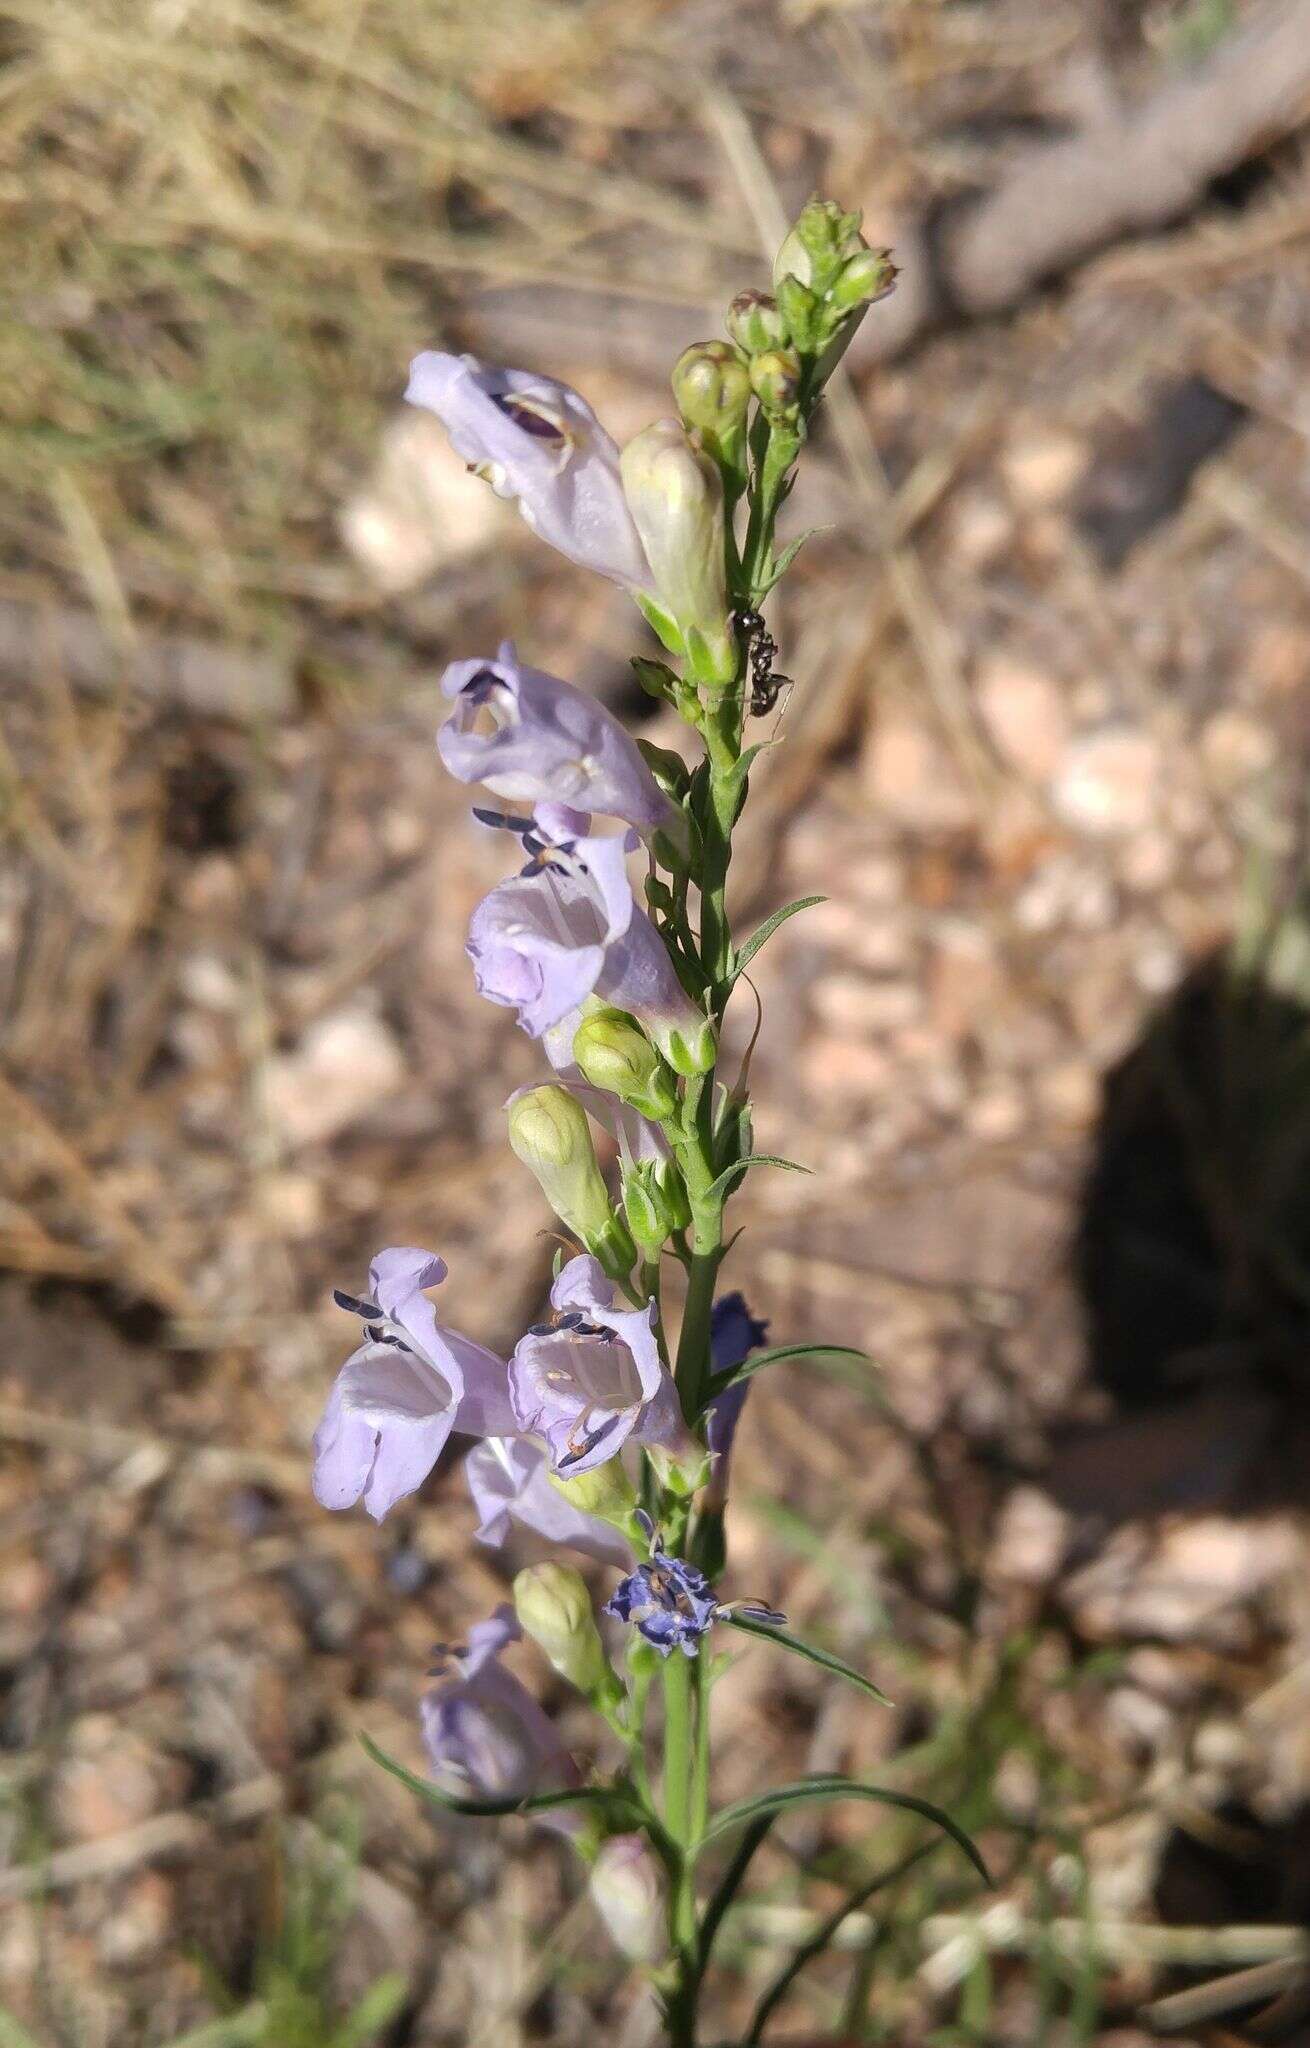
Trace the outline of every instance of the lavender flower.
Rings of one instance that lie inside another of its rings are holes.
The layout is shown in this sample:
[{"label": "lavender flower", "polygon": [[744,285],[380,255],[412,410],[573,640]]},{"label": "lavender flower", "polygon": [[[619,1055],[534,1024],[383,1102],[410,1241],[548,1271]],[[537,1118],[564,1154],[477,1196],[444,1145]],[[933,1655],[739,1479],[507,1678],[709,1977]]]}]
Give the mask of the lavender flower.
[{"label": "lavender flower", "polygon": [[[495,661],[465,660],[447,667],[441,689],[456,707],[437,735],[438,750],[448,771],[463,784],[480,782],[504,800],[529,804],[557,800],[586,811],[620,818],[645,835],[662,826],[685,844],[686,824],[676,805],[659,789],[635,742],[619,722],[584,690],[518,662],[512,642],[505,641]],[[495,720],[494,732],[479,731],[480,713]]]},{"label": "lavender flower", "polygon": [[456,1673],[424,1695],[420,1709],[424,1740],[437,1782],[460,1794],[496,1799],[525,1798],[539,1791],[565,1788],[580,1782],[579,1772],[537,1700],[498,1662],[502,1648],[522,1635],[511,1606],[503,1605],[470,1632],[468,1649],[443,1653],[443,1660],[454,1663]]},{"label": "lavender flower", "polygon": [[615,1290],[596,1259],[584,1253],[564,1265],[550,1292],[554,1320],[534,1327],[517,1344],[509,1366],[511,1399],[522,1430],[546,1438],[555,1472],[568,1476],[585,1472],[613,1457],[630,1437],[636,1442],[683,1446],[686,1436],[673,1381],[660,1356],[654,1330],[654,1302],[637,1311],[614,1308]]},{"label": "lavender flower", "polygon": [[465,1464],[466,1479],[479,1520],[477,1540],[498,1549],[507,1541],[513,1522],[553,1543],[583,1553],[602,1563],[625,1567],[631,1562],[631,1548],[618,1529],[572,1505],[549,1480],[549,1458],[543,1446],[526,1438],[490,1437],[471,1448]]},{"label": "lavender flower", "polygon": [[632,1833],[608,1837],[599,1850],[588,1877],[588,1889],[601,1919],[620,1953],[633,1962],[656,1964],[668,1951],[668,1936],[665,1917],[665,1882],[663,1872],[642,1835]]},{"label": "lavender flower", "polygon": [[482,812],[482,820],[512,830],[521,838],[530,859],[519,875],[495,887],[473,912],[467,945],[480,994],[517,1012],[521,1027],[539,1037],[594,994],[639,1020],[674,1067],[685,1074],[704,1071],[714,1057],[713,1035],[708,1020],[683,990],[661,937],[645,913],[635,905],[624,859],[636,839],[589,834],[589,818],[558,804],[537,804],[531,821]]},{"label": "lavender flower", "polygon": [[365,1321],[365,1340],[339,1372],[314,1439],[313,1492],[324,1507],[342,1510],[362,1498],[367,1511],[379,1522],[398,1500],[415,1491],[431,1471],[453,1429],[476,1435],[515,1431],[504,1361],[477,1343],[438,1324],[435,1308],[423,1291],[444,1281],[448,1268],[440,1258],[415,1248],[392,1248],[380,1253],[370,1265],[370,1296],[363,1300],[337,1292],[336,1302]]},{"label": "lavender flower", "polygon": [[617,448],[584,399],[566,384],[518,370],[485,365],[474,357],[424,351],[412,362],[406,400],[434,412],[441,420],[457,453],[503,497],[516,499],[523,518],[535,533],[570,559],[637,591],[654,594],[643,548],[624,497]]}]

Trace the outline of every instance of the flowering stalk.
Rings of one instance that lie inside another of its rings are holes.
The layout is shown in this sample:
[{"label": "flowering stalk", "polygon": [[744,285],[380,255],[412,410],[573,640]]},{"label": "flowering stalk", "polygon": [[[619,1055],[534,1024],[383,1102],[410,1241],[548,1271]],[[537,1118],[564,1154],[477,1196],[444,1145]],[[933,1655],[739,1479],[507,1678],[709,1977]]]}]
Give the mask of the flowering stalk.
[{"label": "flowering stalk", "polygon": [[[633,659],[642,687],[675,708],[689,730],[696,760],[634,741],[608,712],[570,684],[523,665],[507,643],[495,658],[454,663],[442,686],[455,707],[437,742],[446,768],[511,807],[475,810],[523,862],[474,910],[467,947],[480,993],[512,1009],[541,1050],[543,1075],[508,1104],[510,1139],[576,1247],[558,1258],[548,1312],[503,1359],[439,1324],[427,1291],[445,1276],[441,1260],[409,1248],[378,1255],[365,1298],[337,1295],[366,1335],[334,1385],[317,1439],[316,1490],[327,1507],[362,1502],[378,1518],[425,1480],[452,1431],[476,1439],[466,1467],[483,1543],[529,1535],[621,1574],[601,1610],[626,1638],[606,1645],[581,1573],[554,1558],[518,1572],[514,1605],[470,1631],[470,1647],[447,1653],[422,1712],[433,1780],[379,1758],[433,1802],[465,1813],[538,1815],[569,1837],[590,1869],[589,1891],[617,1946],[652,1982],[673,2048],[695,2048],[700,1991],[716,1930],[774,1814],[797,1799],[862,1798],[910,1805],[978,1857],[952,1821],[921,1803],[850,1778],[809,1779],[713,1813],[711,1799],[712,1628],[734,1626],[876,1695],[861,1673],[787,1633],[783,1616],[758,1603],[721,1599],[730,1450],[750,1375],[779,1358],[841,1346],[762,1348],[766,1332],[737,1293],[715,1297],[725,1252],[725,1208],[753,1153],[745,1069],[730,1089],[717,1077],[720,1034],[737,975],[790,905],[736,952],[725,901],[734,833],[749,787],[748,718],[771,712],[783,687],[760,609],[800,544],[777,551],[774,534],[823,384],[866,308],[892,286],[893,267],[858,234],[858,217],[811,200],[779,252],[774,293],[743,292],[728,310],[727,337],[685,350],[671,378],[680,418],[658,421],[619,451],[579,394],[546,378],[432,353],[417,359],[408,396],[441,416],[457,449],[554,547],[627,588],[672,660]],[[540,1708],[499,1657],[526,1638],[597,1713],[617,1756],[586,1782]],[[697,1887],[702,1853],[739,1829],[742,1842],[707,1903]],[[675,1350],[669,1346],[661,1277],[668,1258],[683,1268],[685,1290]],[[590,1133],[592,1120],[618,1142],[618,1193],[605,1186]],[[630,869],[639,846],[647,863],[642,905]]]}]

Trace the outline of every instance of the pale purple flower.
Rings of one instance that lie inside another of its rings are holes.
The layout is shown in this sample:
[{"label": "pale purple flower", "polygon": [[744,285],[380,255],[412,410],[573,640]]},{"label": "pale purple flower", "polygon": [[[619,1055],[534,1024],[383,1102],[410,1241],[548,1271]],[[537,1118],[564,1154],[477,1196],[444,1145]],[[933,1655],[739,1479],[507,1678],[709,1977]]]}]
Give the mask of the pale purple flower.
[{"label": "pale purple flower", "polygon": [[636,1017],[679,1072],[703,1071],[713,1059],[713,1040],[708,1021],[682,988],[667,949],[653,923],[635,903],[625,861],[635,836],[591,835],[587,816],[558,804],[537,804],[531,820],[481,812],[483,821],[518,833],[530,858],[519,875],[495,887],[473,912],[467,945],[480,994],[517,1012],[521,1028],[537,1038],[564,1019],[593,994]]},{"label": "pale purple flower", "polygon": [[[517,803],[563,802],[582,811],[620,818],[644,834],[662,827],[686,838],[683,815],[657,785],[634,740],[616,718],[584,690],[518,662],[512,642],[505,641],[495,661],[466,660],[450,664],[442,678],[443,693],[454,701],[454,713],[437,735],[437,746],[446,769],[463,784],[480,782],[502,799]],[[487,716],[495,722],[495,731],[480,730]]]},{"label": "pale purple flower", "polygon": [[406,400],[438,415],[457,453],[503,497],[515,499],[529,528],[571,560],[644,594],[654,591],[645,554],[624,495],[617,447],[584,399],[564,383],[532,373],[486,365],[470,355],[423,352],[412,362]]},{"label": "pale purple flower", "polygon": [[365,1340],[339,1372],[314,1439],[313,1492],[324,1507],[343,1510],[362,1498],[367,1511],[379,1522],[397,1501],[416,1490],[431,1471],[453,1429],[476,1435],[514,1432],[505,1361],[467,1337],[439,1325],[435,1308],[423,1291],[445,1280],[447,1269],[443,1260],[417,1248],[383,1250],[371,1264],[367,1300],[337,1293],[338,1304],[364,1319]]},{"label": "pale purple flower", "polygon": [[569,1476],[585,1472],[613,1457],[626,1441],[682,1446],[686,1437],[673,1380],[660,1355],[654,1331],[655,1303],[638,1310],[616,1309],[614,1288],[596,1259],[584,1253],[565,1264],[551,1290],[552,1320],[532,1328],[518,1343],[509,1365],[511,1399],[522,1430],[545,1438],[555,1471]]},{"label": "pale purple flower", "polygon": [[472,1501],[479,1516],[478,1541],[499,1548],[506,1542],[512,1524],[604,1563],[625,1568],[631,1561],[631,1547],[619,1531],[608,1523],[573,1506],[549,1481],[549,1456],[541,1444],[526,1438],[491,1437],[474,1446],[466,1458],[465,1471]]},{"label": "pale purple flower", "polygon": [[490,1799],[524,1799],[537,1792],[567,1788],[580,1782],[578,1769],[537,1700],[499,1663],[500,1651],[522,1634],[511,1607],[504,1605],[471,1631],[467,1649],[441,1653],[456,1671],[424,1695],[420,1708],[423,1736],[436,1781],[457,1794]]},{"label": "pale purple flower", "polygon": [[597,1853],[588,1878],[588,1890],[608,1933],[621,1953],[630,1960],[648,1965],[657,1962],[667,1953],[668,1941],[664,1874],[646,1839],[638,1833],[607,1837]]}]

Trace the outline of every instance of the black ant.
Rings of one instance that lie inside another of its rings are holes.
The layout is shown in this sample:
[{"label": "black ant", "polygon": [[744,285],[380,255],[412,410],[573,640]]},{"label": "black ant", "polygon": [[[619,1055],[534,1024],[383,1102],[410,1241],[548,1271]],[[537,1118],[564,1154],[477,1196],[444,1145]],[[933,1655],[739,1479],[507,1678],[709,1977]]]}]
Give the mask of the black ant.
[{"label": "black ant", "polygon": [[745,606],[733,614],[734,623],[743,641],[749,659],[751,688],[750,711],[754,716],[764,716],[773,711],[782,688],[792,688],[792,679],[772,667],[778,648],[777,643],[768,631],[761,612]]}]

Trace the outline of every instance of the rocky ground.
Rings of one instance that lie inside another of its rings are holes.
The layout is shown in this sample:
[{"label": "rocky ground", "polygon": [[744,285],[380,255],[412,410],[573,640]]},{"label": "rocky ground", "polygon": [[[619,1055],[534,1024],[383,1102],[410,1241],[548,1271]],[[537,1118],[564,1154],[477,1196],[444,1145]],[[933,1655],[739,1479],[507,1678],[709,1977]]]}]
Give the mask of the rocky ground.
[{"label": "rocky ground", "polygon": [[[754,1650],[722,1684],[722,1795],[804,1768],[863,1770],[945,1804],[978,1833],[999,1875],[990,1900],[941,1855],[918,1867],[795,1990],[791,2023],[862,2038],[982,2042],[1303,2039],[1310,1685],[1305,1515],[1309,951],[1302,900],[1310,635],[1303,372],[1310,332],[1303,163],[1293,142],[1154,237],[1115,244],[999,321],[961,321],[888,364],[855,354],[793,513],[815,537],[774,626],[794,685],[757,783],[734,884],[742,929],[790,896],[823,894],[759,955],[758,1145],[816,1170],[746,1178],[733,1276],[780,1341],[818,1336],[867,1348],[875,1369],[765,1378],[752,1394],[736,1463],[732,1582],[870,1670],[897,1703],[880,1715]],[[232,2007],[226,2040],[325,2041],[328,2021],[272,2019],[307,1870],[331,1953],[303,1964],[333,2015],[396,1972],[390,2015],[366,2036],[424,2048],[652,2037],[556,1847],[519,1829],[434,1825],[358,1749],[360,1730],[416,1761],[415,1704],[430,1650],[502,1596],[510,1563],[476,1551],[455,1465],[381,1529],[308,1500],[306,1442],[347,1339],[330,1299],[384,1242],[432,1243],[450,1262],[446,1317],[493,1346],[513,1344],[550,1272],[545,1210],[503,1143],[502,1100],[535,1071],[530,1044],[474,997],[461,945],[468,910],[502,865],[434,759],[439,666],[506,633],[668,738],[624,681],[632,618],[542,553],[394,396],[410,347],[508,333],[518,356],[580,385],[620,437],[665,407],[655,363],[707,325],[696,295],[760,278],[755,220],[819,182],[866,204],[874,234],[912,201],[1011,169],[1089,74],[1139,97],[1203,54],[1202,10],[1058,9],[793,9],[785,77],[726,8],[619,27],[528,89],[502,51],[478,46],[472,98],[490,124],[651,215],[685,261],[670,304],[564,191],[529,192],[591,258],[615,247],[619,312],[533,318],[549,282],[453,279],[436,313],[402,275],[347,435],[326,373],[303,412],[332,422],[272,511],[268,473],[202,446],[91,451],[5,517],[0,603],[7,858],[0,882],[3,1063],[0,1660],[4,1673],[0,1976],[14,2021],[41,2043],[163,2048]],[[915,1839],[842,1811],[779,1829],[754,1910],[729,1932],[714,2026],[738,2030],[803,1918]],[[21,448],[89,281],[43,279],[9,429]],[[183,346],[135,285],[105,316],[161,370]],[[708,112],[669,67],[699,34],[716,82]],[[55,379],[61,432],[89,424]],[[273,470],[286,425],[273,405],[263,455]],[[548,57],[570,11],[539,10]],[[479,171],[456,156],[479,233]],[[362,58],[353,127],[372,133]]]}]

